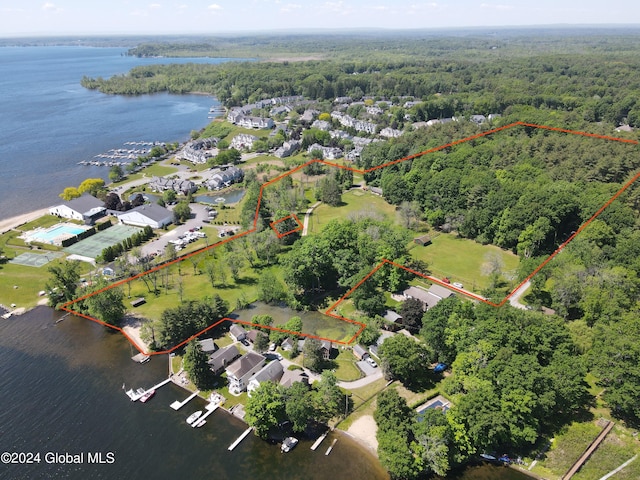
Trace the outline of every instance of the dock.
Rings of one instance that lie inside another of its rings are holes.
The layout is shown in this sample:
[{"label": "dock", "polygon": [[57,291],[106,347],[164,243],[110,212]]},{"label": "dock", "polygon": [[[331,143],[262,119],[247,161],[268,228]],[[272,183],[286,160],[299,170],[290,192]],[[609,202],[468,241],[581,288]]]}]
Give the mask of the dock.
[{"label": "dock", "polygon": [[332,443],[328,448],[325,454],[325,456],[328,456],[331,452],[338,439],[336,439],[338,438],[334,439]]},{"label": "dock", "polygon": [[326,432],[318,438],[310,448],[313,451],[315,451],[318,447],[324,440],[327,436],[329,432],[328,431]]},{"label": "dock", "polygon": [[592,442],[581,456],[572,466],[567,473],[562,478],[561,476],[561,480],[568,480],[578,471],[591,455],[597,448],[614,426],[614,422],[608,421],[606,425],[602,430],[596,439]]},{"label": "dock", "polygon": [[169,406],[173,409],[177,411],[198,395],[199,391],[196,391],[196,392],[192,394],[182,402],[176,400]]},{"label": "dock", "polygon": [[[132,401],[136,401],[146,394],[152,390],[156,390],[172,381],[168,378],[163,381],[159,383],[148,389],[139,388],[136,390],[131,389],[125,392]],[[124,390],[124,384],[123,387]]]},{"label": "dock", "polygon": [[237,445],[241,443],[252,430],[254,428],[250,427],[242,433],[233,443],[228,448],[229,452],[230,451],[234,450]]},{"label": "dock", "polygon": [[209,403],[205,408],[206,412],[198,418],[198,420],[194,422],[191,426],[194,428],[201,422],[202,422],[217,409],[220,405],[221,404],[217,404]]},{"label": "dock", "polygon": [[130,358],[134,361],[134,362],[142,364],[147,362],[150,360],[150,356],[143,353],[139,353]]}]

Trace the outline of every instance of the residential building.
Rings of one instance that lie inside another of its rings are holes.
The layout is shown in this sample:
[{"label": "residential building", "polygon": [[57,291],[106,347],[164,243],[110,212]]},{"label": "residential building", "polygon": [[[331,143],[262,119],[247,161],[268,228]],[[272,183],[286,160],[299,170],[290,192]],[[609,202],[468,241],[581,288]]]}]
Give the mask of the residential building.
[{"label": "residential building", "polygon": [[278,383],[284,373],[284,369],[281,363],[277,359],[265,365],[256,373],[252,375],[247,384],[247,392],[249,397],[251,397],[252,392],[259,387],[261,383],[268,381]]},{"label": "residential building", "polygon": [[207,163],[208,159],[214,157],[214,152],[210,151],[217,146],[218,138],[211,138],[199,139],[195,141],[188,142],[181,151],[176,154],[176,157],[180,159],[184,159],[195,164],[200,164]]},{"label": "residential building", "polygon": [[233,184],[242,182],[244,178],[244,170],[234,166],[233,167],[229,167],[224,170],[220,169],[216,169],[212,171],[213,173],[209,179],[205,183],[210,190],[218,190],[229,186]]},{"label": "residential building", "polygon": [[229,331],[230,335],[234,341],[241,341],[245,339],[247,334],[246,330],[239,325],[235,323],[230,327]]},{"label": "residential building", "polygon": [[253,135],[247,134],[237,134],[232,140],[230,144],[230,148],[234,148],[238,150],[242,150],[244,149],[249,150],[253,147],[253,143],[258,140],[258,137]]},{"label": "residential building", "polygon": [[291,140],[286,142],[274,152],[274,155],[280,158],[284,158],[292,155],[301,148],[301,142],[297,140]]},{"label": "residential building", "polygon": [[275,125],[274,121],[270,118],[255,117],[243,116],[237,119],[236,124],[240,126],[245,128],[260,129],[270,129]]},{"label": "residential building", "polygon": [[128,225],[143,227],[148,226],[154,229],[160,229],[173,222],[173,213],[164,207],[157,204],[144,204],[127,211],[116,213],[117,217],[120,223]]},{"label": "residential building", "polygon": [[204,353],[209,355],[215,352],[218,348],[213,339],[209,338],[205,339],[203,339],[198,341],[202,350]]},{"label": "residential building", "polygon": [[310,127],[325,131],[329,131],[331,128],[331,123],[325,120],[315,120]]},{"label": "residential building", "polygon": [[179,194],[187,195],[190,193],[195,193],[197,187],[194,182],[187,180],[182,180],[178,178],[153,177],[149,185],[152,190],[160,192],[168,190],[172,190]]},{"label": "residential building", "polygon": [[320,349],[324,360],[329,360],[332,352],[333,347],[331,342],[327,340],[322,340]]},{"label": "residential building", "polygon": [[265,357],[257,353],[250,351],[232,363],[225,369],[227,376],[229,392],[236,395],[239,394],[246,389],[250,378],[262,368],[266,361]]},{"label": "residential building", "polygon": [[395,324],[398,324],[402,322],[402,316],[398,314],[398,313],[392,310],[386,310],[386,312],[383,318],[388,321]]},{"label": "residential building", "polygon": [[322,158],[326,160],[333,160],[338,159],[344,156],[343,152],[340,148],[336,147],[325,147],[316,143],[307,148],[308,154],[315,150],[322,152]]},{"label": "residential building", "polygon": [[413,298],[421,301],[425,309],[431,308],[444,299],[454,295],[453,292],[437,284],[433,284],[428,291],[422,288],[413,286],[410,287],[403,292],[403,296],[406,298]]},{"label": "residential building", "polygon": [[308,374],[303,370],[297,369],[295,370],[286,370],[284,371],[279,383],[286,388],[290,387],[294,382],[300,382],[306,385],[309,385],[309,379]]},{"label": "residential building", "polygon": [[365,347],[359,344],[356,344],[353,348],[353,353],[355,357],[359,360],[365,360],[369,355]]},{"label": "residential building", "polygon": [[83,221],[88,224],[93,224],[97,218],[103,217],[106,211],[104,202],[85,192],[82,196],[68,201],[65,201],[59,205],[53,206],[49,208],[49,213],[59,217]]},{"label": "residential building", "polygon": [[379,135],[388,138],[396,138],[400,137],[403,133],[403,131],[401,130],[393,129],[389,127],[386,127],[379,132]]},{"label": "residential building", "polygon": [[214,374],[218,374],[222,371],[236,359],[241,355],[235,345],[230,345],[220,349],[211,354],[209,358],[208,363],[210,367]]}]

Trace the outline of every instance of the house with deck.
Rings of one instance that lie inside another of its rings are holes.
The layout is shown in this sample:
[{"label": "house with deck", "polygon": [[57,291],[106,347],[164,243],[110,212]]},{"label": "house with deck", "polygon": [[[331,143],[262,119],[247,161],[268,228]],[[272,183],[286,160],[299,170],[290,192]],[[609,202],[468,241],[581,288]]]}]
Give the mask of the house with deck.
[{"label": "house with deck", "polygon": [[235,345],[231,345],[220,349],[211,354],[208,361],[209,366],[213,373],[217,375],[221,372],[236,359],[240,356],[240,352]]},{"label": "house with deck", "polygon": [[257,353],[250,351],[232,363],[225,369],[229,387],[229,392],[235,395],[242,393],[247,387],[250,378],[264,366],[266,359],[265,357]]},{"label": "house with deck", "polygon": [[270,381],[277,384],[283,375],[284,371],[283,365],[277,360],[275,360],[265,365],[249,379],[247,386],[247,392],[249,397],[251,397],[252,392],[259,387],[262,382]]}]

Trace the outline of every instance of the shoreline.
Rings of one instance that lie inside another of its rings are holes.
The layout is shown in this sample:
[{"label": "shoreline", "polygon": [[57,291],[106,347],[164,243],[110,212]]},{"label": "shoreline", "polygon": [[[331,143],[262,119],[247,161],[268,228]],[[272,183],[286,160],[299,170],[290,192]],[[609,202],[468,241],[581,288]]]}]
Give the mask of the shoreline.
[{"label": "shoreline", "polygon": [[45,207],[40,209],[21,214],[5,219],[0,220],[0,234],[5,233],[22,225],[29,222],[41,217],[49,213],[49,207]]}]

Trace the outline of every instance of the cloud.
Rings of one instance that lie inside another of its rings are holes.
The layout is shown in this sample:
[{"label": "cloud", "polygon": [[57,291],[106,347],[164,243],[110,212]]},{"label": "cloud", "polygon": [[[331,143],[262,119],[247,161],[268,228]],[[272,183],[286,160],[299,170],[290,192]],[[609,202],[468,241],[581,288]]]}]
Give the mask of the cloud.
[{"label": "cloud", "polygon": [[[299,9],[303,7],[301,6],[303,5],[290,3],[285,5],[280,8],[280,12],[285,13],[290,13]],[[275,3],[279,3],[281,2],[277,2]]]},{"label": "cloud", "polygon": [[330,2],[326,2],[322,5],[322,9],[330,12],[335,14],[348,15],[353,13],[353,9],[345,5],[343,1],[334,2],[328,1]]},{"label": "cloud", "polygon": [[41,9],[48,12],[59,12],[62,10],[59,8],[54,4],[50,2],[46,2],[42,5]]},{"label": "cloud", "polygon": [[155,3],[149,5],[149,9],[158,9],[163,7],[159,4]]},{"label": "cloud", "polygon": [[209,11],[214,13],[219,11],[222,10],[222,6],[221,6],[218,4],[212,4],[207,7],[207,8]]},{"label": "cloud", "polygon": [[498,4],[493,4],[483,3],[479,6],[482,8],[487,9],[505,11],[512,10],[515,8],[514,7],[510,5]]},{"label": "cloud", "polygon": [[373,6],[370,8],[376,11],[388,11],[389,9],[389,7],[383,5],[379,5],[377,6]]}]

